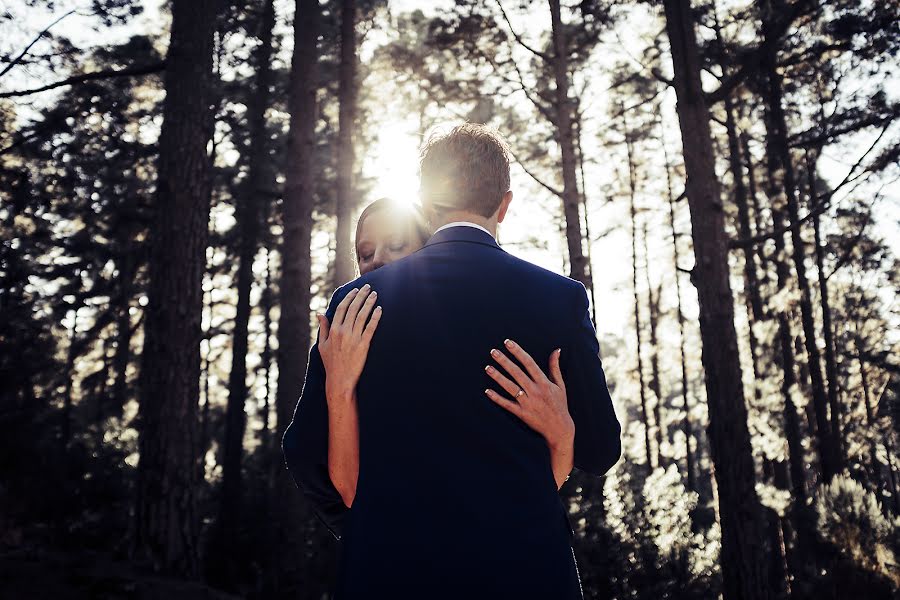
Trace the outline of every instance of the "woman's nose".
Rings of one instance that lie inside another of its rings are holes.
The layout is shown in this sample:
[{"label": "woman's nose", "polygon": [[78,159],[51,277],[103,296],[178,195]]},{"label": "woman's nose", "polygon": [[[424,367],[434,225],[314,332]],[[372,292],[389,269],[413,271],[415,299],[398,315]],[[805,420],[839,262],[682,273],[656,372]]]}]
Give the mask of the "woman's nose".
[{"label": "woman's nose", "polygon": [[378,248],[375,253],[373,257],[373,264],[372,262],[374,268],[379,268],[383,266],[387,263],[387,251],[382,248]]}]

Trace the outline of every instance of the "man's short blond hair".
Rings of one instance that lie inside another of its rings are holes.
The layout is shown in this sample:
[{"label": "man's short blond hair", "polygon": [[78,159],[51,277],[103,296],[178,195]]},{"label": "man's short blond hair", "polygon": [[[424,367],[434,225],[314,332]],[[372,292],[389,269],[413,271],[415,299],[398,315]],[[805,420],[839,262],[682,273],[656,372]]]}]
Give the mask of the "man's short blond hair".
[{"label": "man's short blond hair", "polygon": [[491,217],[498,209],[504,195],[510,188],[510,154],[506,142],[497,131],[483,124],[465,123],[446,130],[434,130],[422,147],[420,154],[421,197],[423,205],[430,206],[439,211],[465,211],[475,213],[483,217]]}]

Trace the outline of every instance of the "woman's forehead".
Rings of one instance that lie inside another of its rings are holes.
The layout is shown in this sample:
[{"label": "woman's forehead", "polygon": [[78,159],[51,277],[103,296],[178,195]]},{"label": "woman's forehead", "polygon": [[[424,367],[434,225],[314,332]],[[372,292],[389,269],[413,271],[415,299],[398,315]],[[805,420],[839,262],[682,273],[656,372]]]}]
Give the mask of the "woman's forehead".
[{"label": "woman's forehead", "polygon": [[380,210],[368,215],[367,215],[361,226],[360,235],[360,240],[373,236],[394,233],[398,233],[407,234],[409,226],[409,218],[397,211],[387,210]]}]

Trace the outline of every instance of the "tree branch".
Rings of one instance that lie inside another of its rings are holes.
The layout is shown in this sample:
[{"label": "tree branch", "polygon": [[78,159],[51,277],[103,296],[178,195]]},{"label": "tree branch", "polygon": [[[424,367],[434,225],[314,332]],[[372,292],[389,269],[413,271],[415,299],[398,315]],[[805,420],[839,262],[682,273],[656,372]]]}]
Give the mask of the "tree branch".
[{"label": "tree branch", "polygon": [[524,162],[520,160],[514,152],[510,149],[511,156],[534,181],[558,197],[562,197],[563,191],[546,183],[540,179],[525,166]]},{"label": "tree branch", "polygon": [[831,200],[836,192],[846,185],[855,181],[865,174],[868,170],[864,170],[855,176],[853,175],[862,162],[871,152],[887,132],[889,127],[885,127],[866,151],[856,162],[842,181],[830,191],[820,196],[817,195],[815,205],[807,214],[795,223],[775,228],[768,232],[741,239],[731,239],[728,244],[730,249],[745,248],[773,238],[795,230],[812,218],[822,213],[829,208]]},{"label": "tree branch", "polygon": [[853,252],[861,240],[867,227],[871,220],[873,212],[872,207],[877,199],[877,196],[869,206],[864,220],[849,246],[835,262],[834,266],[830,272],[824,275],[824,279],[827,281],[849,262]]},{"label": "tree branch", "polygon": [[[706,103],[708,107],[722,100],[744,81],[746,77],[758,69],[763,55],[767,50],[766,43],[761,43],[757,46],[745,51],[737,57],[739,68],[723,79],[719,87],[715,90],[705,94]],[[774,29],[774,38],[768,42],[775,43],[784,36],[797,19],[815,5],[808,0],[797,0],[789,9],[786,16]]]},{"label": "tree branch", "polygon": [[64,19],[71,15],[78,12],[74,9],[64,14],[50,24],[35,37],[18,56],[11,60],[9,64],[0,72],[0,78],[4,75],[18,64],[28,53],[33,46],[54,26]]},{"label": "tree branch", "polygon": [[536,56],[547,62],[551,61],[550,57],[545,53],[539,51],[526,44],[513,28],[509,19],[502,5],[500,0],[496,0],[496,4],[500,10],[510,32],[516,41],[518,43],[524,48]]},{"label": "tree branch", "polygon": [[93,80],[137,76],[160,72],[165,69],[165,61],[117,70],[115,69],[105,70],[77,75],[37,88],[0,93],[0,98],[8,98],[25,96],[50,90],[61,87],[78,84]]}]

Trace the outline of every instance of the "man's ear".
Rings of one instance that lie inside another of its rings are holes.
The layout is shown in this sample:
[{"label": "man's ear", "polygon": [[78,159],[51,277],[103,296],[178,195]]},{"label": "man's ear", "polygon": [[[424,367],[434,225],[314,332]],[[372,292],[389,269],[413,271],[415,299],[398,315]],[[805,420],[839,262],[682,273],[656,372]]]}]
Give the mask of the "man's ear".
[{"label": "man's ear", "polygon": [[503,222],[513,197],[513,193],[512,190],[508,190],[503,196],[497,215],[497,222],[499,223]]},{"label": "man's ear", "polygon": [[430,227],[433,222],[435,217],[433,205],[429,198],[420,195],[420,204],[424,218]]}]

